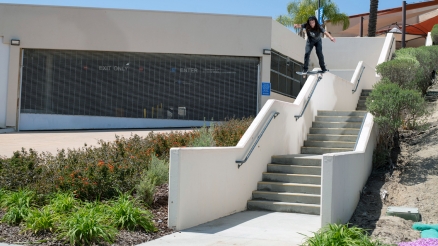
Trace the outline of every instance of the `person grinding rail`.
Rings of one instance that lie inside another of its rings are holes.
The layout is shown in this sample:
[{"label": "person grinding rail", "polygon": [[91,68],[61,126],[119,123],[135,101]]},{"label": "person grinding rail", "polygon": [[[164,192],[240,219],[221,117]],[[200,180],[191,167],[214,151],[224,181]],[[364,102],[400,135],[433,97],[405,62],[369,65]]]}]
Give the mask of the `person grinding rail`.
[{"label": "person grinding rail", "polygon": [[324,58],[322,51],[322,41],[321,37],[323,33],[324,34],[329,37],[332,42],[336,41],[324,28],[320,26],[315,16],[310,16],[305,24],[294,24],[294,28],[302,28],[306,30],[307,36],[307,40],[305,49],[305,53],[303,70],[303,74],[307,74],[309,62],[309,58],[314,46],[316,48],[316,52],[322,72],[328,71],[325,65]]}]

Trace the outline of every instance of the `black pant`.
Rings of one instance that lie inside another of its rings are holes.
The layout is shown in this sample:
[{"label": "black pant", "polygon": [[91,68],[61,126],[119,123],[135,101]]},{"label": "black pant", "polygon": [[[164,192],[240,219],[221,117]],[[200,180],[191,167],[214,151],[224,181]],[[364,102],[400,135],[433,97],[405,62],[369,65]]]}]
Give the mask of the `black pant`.
[{"label": "black pant", "polygon": [[322,70],[326,70],[325,62],[324,61],[324,57],[322,51],[322,39],[317,40],[319,41],[313,42],[312,42],[308,40],[306,43],[305,53],[304,64],[303,69],[307,71],[308,69],[309,62],[309,58],[314,46],[316,47],[316,53],[319,60],[319,63],[320,67]]}]

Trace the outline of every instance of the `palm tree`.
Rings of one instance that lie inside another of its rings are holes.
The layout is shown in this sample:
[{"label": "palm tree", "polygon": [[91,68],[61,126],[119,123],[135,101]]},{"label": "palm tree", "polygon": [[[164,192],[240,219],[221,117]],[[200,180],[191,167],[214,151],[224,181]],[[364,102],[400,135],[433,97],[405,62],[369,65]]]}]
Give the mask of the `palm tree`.
[{"label": "palm tree", "polygon": [[[287,9],[288,15],[280,15],[276,20],[280,23],[288,27],[292,27],[294,23],[295,24],[305,23],[309,16],[315,15],[315,12],[318,8],[318,0],[296,0],[288,4]],[[349,18],[345,13],[340,13],[339,9],[335,3],[330,0],[321,0],[321,6],[323,9],[323,21],[329,20],[335,25],[339,24],[343,24],[343,30],[347,29],[350,25]]]},{"label": "palm tree", "polygon": [[377,18],[378,4],[378,0],[370,0],[370,10],[369,19],[368,32],[368,36],[371,37],[375,37],[376,32]]}]

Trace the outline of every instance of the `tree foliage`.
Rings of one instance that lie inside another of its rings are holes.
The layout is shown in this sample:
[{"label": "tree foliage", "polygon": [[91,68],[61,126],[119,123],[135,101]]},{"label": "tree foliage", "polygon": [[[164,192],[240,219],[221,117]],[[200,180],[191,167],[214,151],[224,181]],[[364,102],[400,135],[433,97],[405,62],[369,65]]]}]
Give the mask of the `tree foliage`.
[{"label": "tree foliage", "polygon": [[[296,0],[289,3],[287,7],[288,15],[280,15],[276,20],[280,23],[288,27],[292,27],[294,23],[295,24],[299,24],[307,22],[309,17],[315,15],[315,12],[318,8],[318,0],[302,0],[300,1]],[[345,13],[341,13],[338,7],[334,1],[330,0],[321,0],[321,6],[323,9],[323,20],[325,21],[329,20],[335,25],[343,24],[343,30],[347,29],[350,25],[349,18]]]}]

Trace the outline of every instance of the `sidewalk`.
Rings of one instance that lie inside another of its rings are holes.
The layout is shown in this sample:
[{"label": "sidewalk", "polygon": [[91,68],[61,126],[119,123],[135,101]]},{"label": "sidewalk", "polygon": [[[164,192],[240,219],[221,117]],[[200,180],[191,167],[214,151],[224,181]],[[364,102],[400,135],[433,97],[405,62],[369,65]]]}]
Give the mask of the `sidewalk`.
[{"label": "sidewalk", "polygon": [[0,156],[5,156],[10,157],[14,151],[21,150],[22,146],[27,150],[31,148],[39,152],[43,151],[47,151],[55,155],[58,149],[77,148],[83,147],[86,142],[88,146],[92,145],[97,147],[98,140],[110,141],[115,140],[115,135],[127,137],[136,134],[143,137],[147,136],[152,131],[158,133],[174,131],[190,131],[190,128],[178,129],[143,129],[113,130],[95,130],[73,131],[57,131],[35,132],[16,132],[0,134]]},{"label": "sidewalk", "polygon": [[285,213],[261,211],[245,211],[222,218],[188,229],[165,236],[156,240],[140,244],[142,246],[151,246],[164,245],[177,246],[231,245],[272,246],[283,245],[287,246],[299,245],[303,243],[304,236],[300,234],[312,235],[312,232],[316,232],[320,227],[320,216],[292,213]]}]

